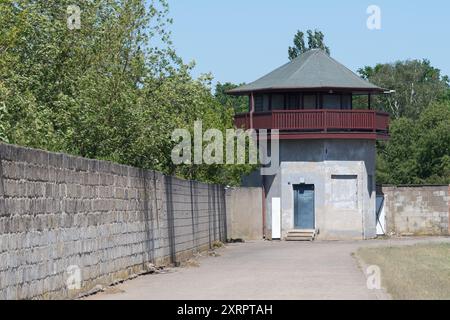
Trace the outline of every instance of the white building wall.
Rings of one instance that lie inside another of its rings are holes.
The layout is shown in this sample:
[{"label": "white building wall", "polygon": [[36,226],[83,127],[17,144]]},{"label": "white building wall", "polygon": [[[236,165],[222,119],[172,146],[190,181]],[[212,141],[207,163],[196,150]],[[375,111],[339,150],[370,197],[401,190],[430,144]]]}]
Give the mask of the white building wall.
[{"label": "white building wall", "polygon": [[[345,239],[364,239],[376,237],[375,200],[375,141],[361,140],[312,140],[310,141],[280,141],[280,169],[274,177],[264,177],[264,183],[267,195],[267,228],[270,229],[271,223],[270,203],[273,197],[281,197],[282,231],[282,238],[286,237],[287,231],[294,229],[294,198],[293,185],[302,183],[315,185],[315,215],[316,227],[319,231],[318,239],[334,240]],[[267,235],[271,234],[269,229]]]}]

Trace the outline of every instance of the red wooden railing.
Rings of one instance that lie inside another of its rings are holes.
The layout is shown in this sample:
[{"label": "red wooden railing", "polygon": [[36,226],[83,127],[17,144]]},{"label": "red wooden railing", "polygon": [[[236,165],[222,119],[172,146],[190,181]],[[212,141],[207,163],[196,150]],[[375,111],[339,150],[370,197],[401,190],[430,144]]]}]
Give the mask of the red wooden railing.
[{"label": "red wooden railing", "polygon": [[[387,133],[389,129],[389,116],[387,113],[371,110],[280,110],[269,112],[253,113],[253,129],[274,129],[294,131],[308,131],[312,130],[325,132],[329,130],[337,131],[342,130],[382,132]],[[235,123],[236,127],[250,129],[250,112],[243,114],[239,114],[235,116]]]}]

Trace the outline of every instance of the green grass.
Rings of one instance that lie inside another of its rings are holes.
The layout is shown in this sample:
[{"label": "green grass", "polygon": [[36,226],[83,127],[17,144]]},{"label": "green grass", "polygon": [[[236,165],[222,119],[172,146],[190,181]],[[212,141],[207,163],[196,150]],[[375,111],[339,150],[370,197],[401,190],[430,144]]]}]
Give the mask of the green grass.
[{"label": "green grass", "polygon": [[382,286],[391,294],[394,299],[407,300],[414,300],[423,299],[427,300],[442,299],[450,300],[450,244],[422,244],[413,246],[393,247],[365,248],[359,249],[357,253],[358,258],[362,259],[366,265],[376,265],[380,267],[381,271]]}]

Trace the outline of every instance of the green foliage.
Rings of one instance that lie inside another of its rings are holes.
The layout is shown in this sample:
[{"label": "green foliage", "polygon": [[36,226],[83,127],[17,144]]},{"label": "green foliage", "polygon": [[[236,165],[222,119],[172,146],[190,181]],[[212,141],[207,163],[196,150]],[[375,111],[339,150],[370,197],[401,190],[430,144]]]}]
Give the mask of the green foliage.
[{"label": "green foliage", "polygon": [[418,120],[414,120],[405,118],[401,118],[394,120],[391,126],[391,138],[389,142],[380,144],[377,165],[377,179],[379,183],[400,184],[419,184],[423,183],[434,184],[450,184],[450,102],[444,103],[434,103],[421,114]]},{"label": "green foliage", "polygon": [[446,90],[445,94],[440,97],[439,100],[441,102],[449,102],[450,100],[450,88]]},{"label": "green foliage", "polygon": [[321,49],[325,51],[330,56],[330,49],[325,45],[324,40],[324,35],[321,31],[317,30],[311,31],[313,30],[307,30],[307,34],[308,46],[306,46],[304,37],[305,33],[298,30],[294,37],[294,47],[289,47],[288,51],[289,59],[292,60],[304,53],[312,49]]},{"label": "green foliage", "polygon": [[[223,131],[232,126],[233,111],[223,107],[211,93],[210,78],[193,79],[190,74],[193,65],[185,65],[173,50],[168,27],[172,21],[168,16],[168,5],[166,0],[154,0],[149,3],[144,0],[71,0],[49,1],[21,0],[1,0],[0,5],[0,15],[2,19],[0,26],[0,139],[11,143],[118,162],[178,175],[183,177],[227,184],[236,184],[247,167],[207,166],[174,167],[170,159],[171,150],[174,144],[171,140],[171,133],[174,128],[192,128],[194,120],[201,120],[206,123],[205,128],[214,127]],[[81,29],[71,30],[67,26],[67,9],[68,5],[78,5],[81,9]]]},{"label": "green foliage", "polygon": [[232,96],[225,93],[228,91],[234,89],[245,84],[236,85],[229,82],[222,84],[220,82],[216,84],[215,92],[215,96],[218,101],[224,106],[231,108],[237,113],[241,113],[248,112],[249,108],[249,100],[248,96]]},{"label": "green foliage", "polygon": [[[378,143],[377,168],[377,182],[393,184],[415,184],[428,183],[433,184],[450,183],[450,172],[448,163],[450,158],[450,116],[449,112],[450,104],[450,90],[448,77],[442,75],[439,69],[433,67],[428,60],[412,60],[386,64],[379,64],[374,67],[366,67],[358,71],[362,77],[381,87],[395,91],[395,93],[373,97],[373,105],[376,109],[389,112],[393,119],[390,130],[391,138],[387,143]],[[354,106],[364,106],[366,101],[358,97],[354,102]]]},{"label": "green foliage", "polygon": [[391,90],[395,90],[395,93],[387,95],[373,97],[373,104],[377,109],[389,112],[394,118],[405,117],[413,119],[417,119],[424,110],[433,102],[440,98],[444,97],[449,91],[449,80],[447,76],[442,76],[439,69],[432,67],[428,60],[411,60],[409,61],[400,61],[389,64],[379,64],[374,67],[365,67],[358,70],[359,74],[364,78],[381,87]]}]

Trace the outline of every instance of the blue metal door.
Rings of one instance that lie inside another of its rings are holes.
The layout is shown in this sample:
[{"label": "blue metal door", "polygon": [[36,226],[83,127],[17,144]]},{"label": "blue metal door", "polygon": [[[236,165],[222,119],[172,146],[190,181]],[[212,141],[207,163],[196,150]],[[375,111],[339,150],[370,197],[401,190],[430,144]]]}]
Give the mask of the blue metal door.
[{"label": "blue metal door", "polygon": [[294,185],[294,225],[296,229],[315,229],[315,220],[314,197],[314,185]]}]

